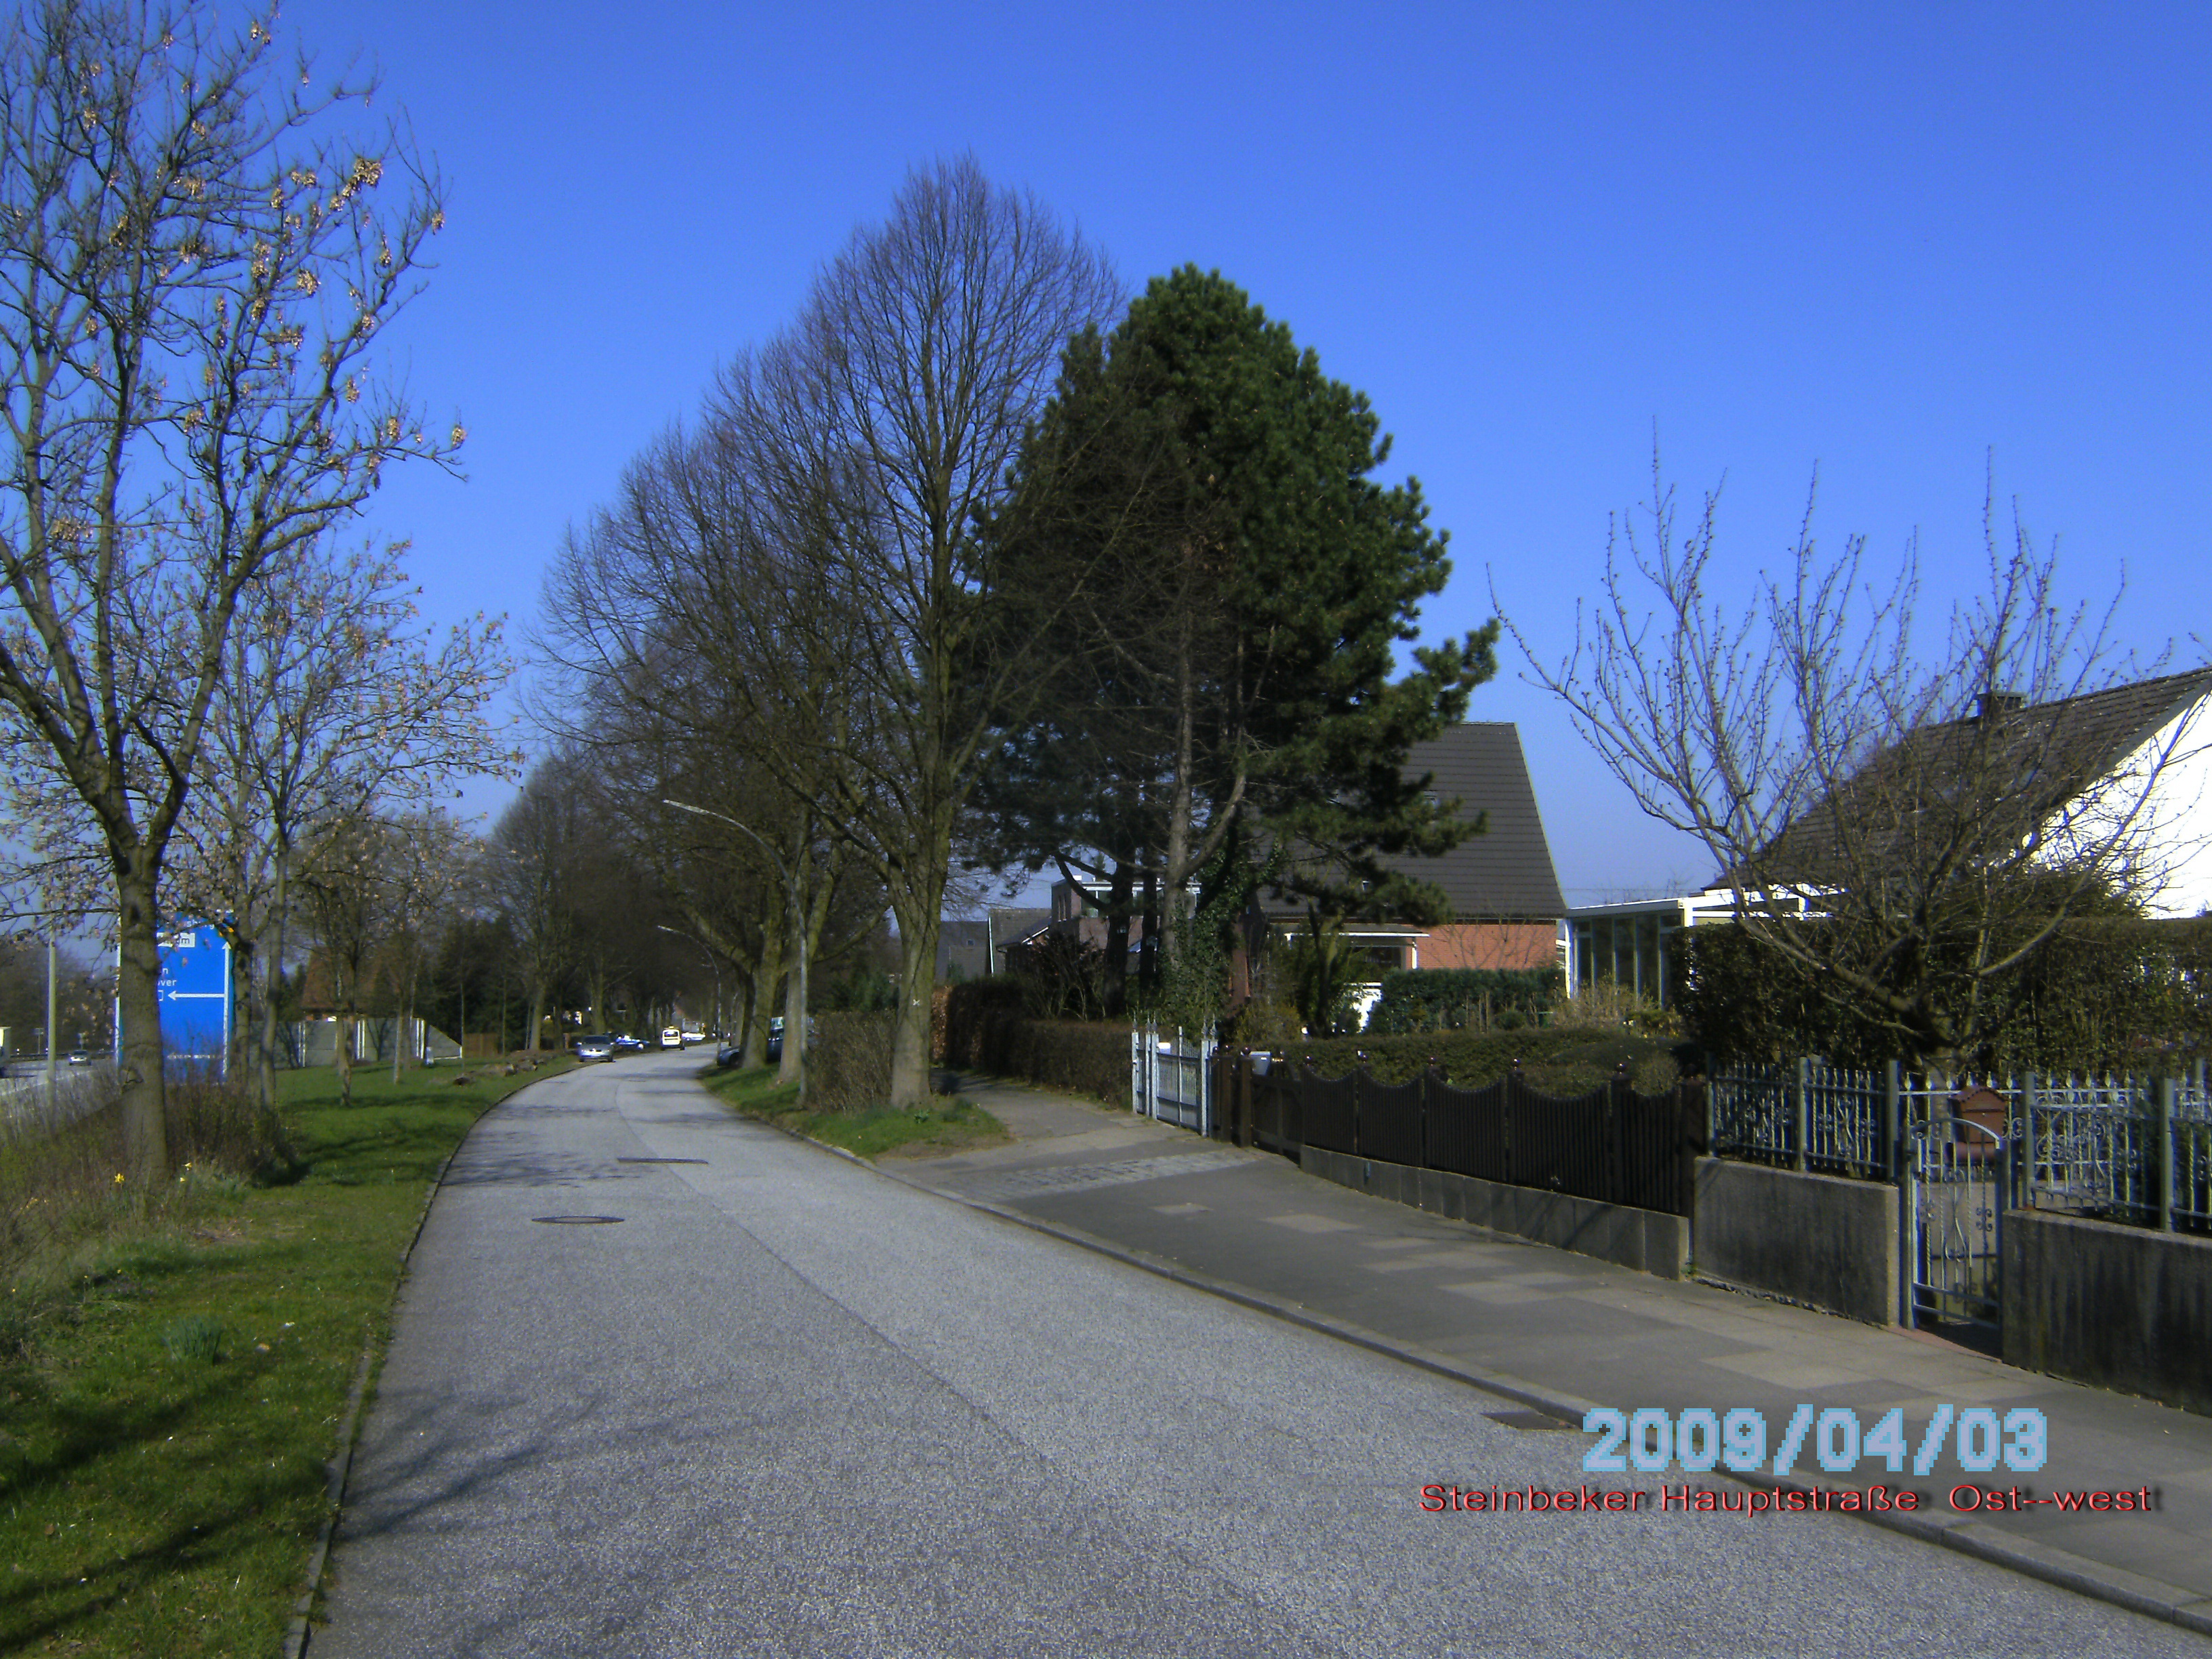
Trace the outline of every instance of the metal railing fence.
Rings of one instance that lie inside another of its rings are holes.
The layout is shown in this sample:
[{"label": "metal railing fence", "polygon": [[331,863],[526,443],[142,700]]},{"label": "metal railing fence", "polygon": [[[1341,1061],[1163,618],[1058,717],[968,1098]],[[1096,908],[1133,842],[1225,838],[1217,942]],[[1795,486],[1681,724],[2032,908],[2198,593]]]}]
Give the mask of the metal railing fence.
[{"label": "metal railing fence", "polygon": [[1987,1079],[1907,1073],[1893,1062],[1882,1073],[1853,1071],[1806,1059],[1790,1067],[1717,1071],[1708,1080],[1709,1135],[1716,1155],[1810,1171],[1890,1181],[1905,1172],[1915,1146],[1938,1138],[1956,1146],[1948,1161],[1962,1168],[1987,1168],[2005,1203],[2161,1228],[2212,1229],[2212,1098],[2201,1070],[2189,1078],[2057,1078],[2036,1074]]}]

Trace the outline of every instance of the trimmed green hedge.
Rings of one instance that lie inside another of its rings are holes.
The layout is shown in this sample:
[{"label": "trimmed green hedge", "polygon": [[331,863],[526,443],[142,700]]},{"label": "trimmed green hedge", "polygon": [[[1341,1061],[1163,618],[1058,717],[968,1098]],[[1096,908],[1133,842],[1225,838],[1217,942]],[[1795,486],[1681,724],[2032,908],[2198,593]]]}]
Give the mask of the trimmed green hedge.
[{"label": "trimmed green hedge", "polygon": [[1000,975],[941,988],[934,1032],[935,1057],[940,1063],[957,1068],[970,1068],[1127,1107],[1129,1101],[1129,1028],[1128,1024],[1031,1018],[1024,982],[1012,975]]},{"label": "trimmed green hedge", "polygon": [[1612,1078],[1625,1061],[1639,1092],[1655,1094],[1672,1086],[1679,1073],[1674,1045],[1659,1040],[1571,1029],[1530,1029],[1511,1031],[1454,1031],[1340,1038],[1299,1042],[1285,1051],[1294,1061],[1311,1055],[1319,1072],[1328,1077],[1344,1076],[1358,1068],[1363,1052],[1369,1073],[1383,1082],[1409,1081],[1435,1057],[1453,1085],[1473,1089],[1497,1081],[1519,1060],[1524,1078],[1541,1092],[1560,1096],[1581,1095]]},{"label": "trimmed green hedge", "polygon": [[1472,1026],[1510,1030],[1538,1024],[1540,1015],[1564,994],[1564,975],[1559,969],[1528,970],[1437,969],[1396,970],[1382,975],[1380,999],[1370,1012],[1366,1030],[1370,1034],[1455,1030]]}]

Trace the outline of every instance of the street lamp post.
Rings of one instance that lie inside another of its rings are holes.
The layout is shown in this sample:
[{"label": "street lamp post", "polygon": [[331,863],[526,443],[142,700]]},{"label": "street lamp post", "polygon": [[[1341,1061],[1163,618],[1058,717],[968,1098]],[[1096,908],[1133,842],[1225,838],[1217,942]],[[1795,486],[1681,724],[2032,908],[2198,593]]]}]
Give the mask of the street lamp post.
[{"label": "street lamp post", "polygon": [[803,1105],[806,1096],[805,1056],[809,954],[804,894],[797,877],[775,847],[750,827],[723,813],[664,797],[662,804],[701,817],[714,819],[740,831],[762,848],[784,886],[787,898],[795,964],[793,977],[795,995],[787,1006],[797,1007],[796,1031],[791,1029],[794,1022],[787,1017],[778,1077],[797,1084],[797,1103]]}]

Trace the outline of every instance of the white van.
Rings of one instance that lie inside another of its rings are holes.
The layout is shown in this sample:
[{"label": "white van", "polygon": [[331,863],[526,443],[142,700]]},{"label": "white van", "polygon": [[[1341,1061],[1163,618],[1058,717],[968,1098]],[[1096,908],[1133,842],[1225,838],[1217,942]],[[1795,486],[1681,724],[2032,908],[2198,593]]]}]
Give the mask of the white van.
[{"label": "white van", "polygon": [[662,1049],[680,1048],[684,1046],[684,1034],[679,1027],[671,1026],[663,1029],[660,1034],[659,1043]]}]

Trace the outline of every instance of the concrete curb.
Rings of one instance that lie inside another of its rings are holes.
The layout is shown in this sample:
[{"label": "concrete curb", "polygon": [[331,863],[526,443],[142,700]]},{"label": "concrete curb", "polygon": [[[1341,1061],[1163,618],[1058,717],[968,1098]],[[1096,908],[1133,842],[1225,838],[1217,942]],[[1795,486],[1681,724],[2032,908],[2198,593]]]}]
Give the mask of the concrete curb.
[{"label": "concrete curb", "polygon": [[[312,1636],[311,1613],[321,1584],[343,1504],[368,1381],[378,1353],[373,1328],[364,1344],[341,1427],[337,1449],[327,1467],[326,1510],[307,1568],[306,1581],[286,1631],[283,1650],[283,1659],[302,1659]],[[454,1159],[490,1111],[512,1101],[537,1084],[534,1080],[480,1112],[435,1172],[407,1242],[399,1254],[399,1272],[394,1281],[393,1301],[404,1282],[407,1267],[427,1224],[428,1216]]]},{"label": "concrete curb", "polygon": [[[1152,1257],[1075,1229],[927,1185],[836,1147],[787,1130],[786,1133],[917,1192],[945,1200],[1232,1303],[1473,1387],[1578,1425],[1595,1403],[1521,1378],[1470,1365],[1296,1304]],[[1968,1515],[1940,1517],[1890,1511],[1825,1511],[1859,1519],[2071,1591],[2212,1638],[2212,1600],[2074,1554],[2057,1547],[2006,1538]],[[1716,1469],[1714,1475],[1746,1486],[1776,1492],[1813,1491],[1795,1482]]]}]

